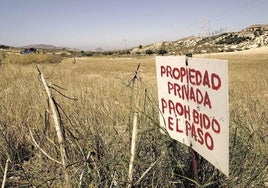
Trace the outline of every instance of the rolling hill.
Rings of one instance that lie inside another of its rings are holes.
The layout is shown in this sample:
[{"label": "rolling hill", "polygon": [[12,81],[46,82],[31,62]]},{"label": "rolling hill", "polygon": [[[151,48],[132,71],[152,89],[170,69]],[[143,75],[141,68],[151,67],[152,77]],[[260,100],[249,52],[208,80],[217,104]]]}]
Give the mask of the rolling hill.
[{"label": "rolling hill", "polygon": [[168,54],[173,55],[191,53],[197,54],[218,52],[222,52],[241,51],[245,50],[252,49],[268,45],[268,25],[255,24],[244,29],[238,32],[228,32],[217,35],[202,37],[188,37],[174,41],[162,42],[144,46],[140,46],[132,49],[131,52],[133,54],[142,54],[155,53],[159,53],[159,50],[164,49]]},{"label": "rolling hill", "polygon": [[30,44],[32,45],[23,46],[18,48],[33,48],[40,49],[55,50],[61,50],[63,49],[73,51],[80,51],[80,49],[65,47],[58,47],[53,45],[41,44]]}]

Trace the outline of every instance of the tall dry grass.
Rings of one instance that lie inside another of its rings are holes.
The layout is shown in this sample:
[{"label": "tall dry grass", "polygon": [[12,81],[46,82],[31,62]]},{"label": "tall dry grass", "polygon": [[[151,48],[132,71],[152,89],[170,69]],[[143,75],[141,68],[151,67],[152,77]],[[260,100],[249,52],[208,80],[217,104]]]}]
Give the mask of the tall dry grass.
[{"label": "tall dry grass", "polygon": [[[65,59],[61,64],[50,64],[46,63],[39,65],[49,84],[53,87],[52,92],[59,106],[66,142],[66,147],[68,158],[67,170],[71,178],[73,187],[125,187],[128,183],[128,165],[130,157],[130,147],[134,91],[131,84],[134,71],[139,63],[141,63],[138,85],[139,113],[138,120],[138,136],[133,178],[135,187],[168,187],[193,186],[189,149],[160,133],[158,125],[158,110],[156,98],[156,84],[154,58],[113,58],[99,57],[97,58],[76,58],[76,64],[72,64],[72,59]],[[7,186],[12,187],[22,187],[54,187],[63,186],[63,177],[60,164],[54,162],[43,154],[33,142],[29,130],[41,148],[54,159],[59,160],[60,156],[58,143],[47,103],[47,97],[38,76],[35,65],[31,63],[13,63],[5,62],[0,67],[0,145],[1,149],[0,160],[0,174],[4,174],[5,161],[8,157],[11,161],[8,171]],[[268,81],[267,64],[268,57],[261,59],[253,57],[227,57],[219,57],[220,58],[229,59],[230,129],[230,177],[226,178],[203,159],[198,157],[199,174],[198,185],[210,187],[261,187],[268,181],[267,172],[267,116],[267,101],[268,97],[267,88]],[[61,95],[57,90],[65,95],[79,100],[71,100]],[[143,174],[151,166],[150,170],[138,181]]]}]

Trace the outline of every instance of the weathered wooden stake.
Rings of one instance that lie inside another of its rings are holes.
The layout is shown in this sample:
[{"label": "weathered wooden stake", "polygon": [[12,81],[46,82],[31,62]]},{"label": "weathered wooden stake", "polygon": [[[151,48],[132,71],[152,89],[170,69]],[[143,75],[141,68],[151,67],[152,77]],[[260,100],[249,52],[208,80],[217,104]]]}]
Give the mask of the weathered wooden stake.
[{"label": "weathered wooden stake", "polygon": [[5,186],[7,174],[8,168],[8,164],[10,161],[9,157],[6,161],[4,172],[3,179],[1,187],[2,188],[6,187]]},{"label": "weathered wooden stake", "polygon": [[68,173],[66,169],[66,162],[67,156],[66,158],[65,141],[62,132],[59,115],[57,110],[56,105],[54,101],[51,93],[47,83],[42,73],[38,67],[37,65],[37,69],[39,73],[41,80],[44,86],[46,92],[48,96],[49,104],[49,105],[51,109],[52,115],[54,122],[54,124],[60,148],[61,160],[62,170],[64,175],[65,183],[65,187],[71,187],[71,184]]},{"label": "weathered wooden stake", "polygon": [[139,64],[134,74],[134,76],[132,80],[133,81],[134,97],[134,102],[135,108],[134,106],[133,124],[132,134],[131,147],[131,154],[129,166],[128,181],[129,181],[128,186],[128,188],[132,187],[133,181],[133,171],[135,155],[136,143],[137,138],[137,134],[138,114],[137,110],[138,108],[138,102],[139,104],[138,97],[138,81],[137,83],[138,76],[138,72],[140,65],[141,64]]},{"label": "weathered wooden stake", "polygon": [[135,155],[136,144],[137,134],[137,127],[138,113],[136,112],[134,113],[133,122],[132,138],[131,145],[131,156],[129,166],[129,173],[128,175],[129,183],[128,187],[131,187],[133,182],[133,171]]}]

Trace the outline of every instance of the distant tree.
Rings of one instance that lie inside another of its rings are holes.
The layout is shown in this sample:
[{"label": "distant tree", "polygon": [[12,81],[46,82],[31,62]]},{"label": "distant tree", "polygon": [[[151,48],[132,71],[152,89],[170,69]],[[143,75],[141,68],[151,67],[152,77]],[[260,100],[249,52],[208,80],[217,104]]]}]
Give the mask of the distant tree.
[{"label": "distant tree", "polygon": [[153,54],[153,51],[151,49],[147,49],[145,52],[145,54],[149,55]]},{"label": "distant tree", "polygon": [[107,51],[103,52],[103,55],[113,55],[113,52],[111,51]]},{"label": "distant tree", "polygon": [[130,54],[130,51],[128,50],[120,50],[116,53],[119,55],[126,55]]},{"label": "distant tree", "polygon": [[8,49],[9,47],[4,45],[0,45],[0,48],[3,49]]},{"label": "distant tree", "polygon": [[157,51],[158,54],[163,56],[163,55],[168,53],[169,52],[165,49],[162,48]]},{"label": "distant tree", "polygon": [[139,49],[142,49],[144,47],[141,45],[139,45]]},{"label": "distant tree", "polygon": [[85,56],[89,56],[88,57],[95,55],[93,54],[96,54],[96,52],[90,51],[86,53],[85,52]]},{"label": "distant tree", "polygon": [[34,53],[38,52],[36,51],[38,50],[34,48],[30,48],[29,50]]}]

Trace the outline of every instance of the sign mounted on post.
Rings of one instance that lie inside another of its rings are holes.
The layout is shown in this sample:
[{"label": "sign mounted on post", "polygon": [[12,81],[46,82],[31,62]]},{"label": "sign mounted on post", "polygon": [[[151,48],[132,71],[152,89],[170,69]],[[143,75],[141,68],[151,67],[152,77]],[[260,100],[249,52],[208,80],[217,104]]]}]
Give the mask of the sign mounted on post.
[{"label": "sign mounted on post", "polygon": [[229,125],[228,94],[228,68],[227,61],[223,60],[218,60],[198,58],[190,58],[174,56],[156,56],[156,65],[158,92],[158,96],[160,113],[160,123],[167,131],[172,138],[186,145],[191,147],[218,169],[229,177]]}]

